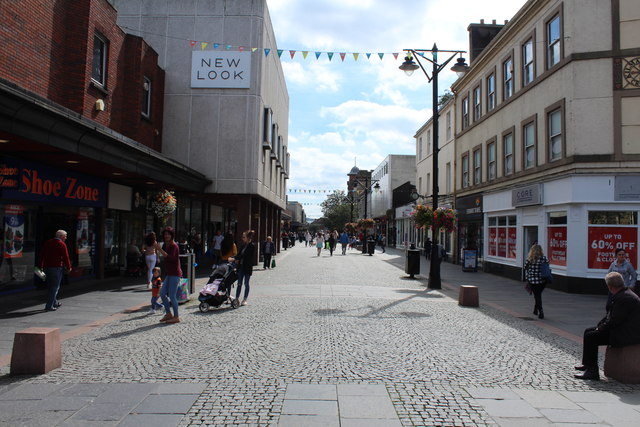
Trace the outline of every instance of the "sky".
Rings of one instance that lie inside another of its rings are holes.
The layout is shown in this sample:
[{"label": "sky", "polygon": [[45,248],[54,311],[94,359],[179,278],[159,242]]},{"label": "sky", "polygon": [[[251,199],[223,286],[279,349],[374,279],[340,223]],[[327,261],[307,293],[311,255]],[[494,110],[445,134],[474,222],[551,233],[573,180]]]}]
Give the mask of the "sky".
[{"label": "sky", "polygon": [[[525,4],[526,0],[459,0],[455,2],[448,0],[267,0],[278,49],[284,50],[281,59],[290,100],[288,150],[291,156],[290,172],[287,187],[288,200],[301,202],[308,218],[322,217],[320,203],[334,190],[346,190],[347,174],[355,164],[361,169],[373,170],[390,154],[415,154],[415,133],[431,116],[431,85],[419,69],[410,78],[398,68],[404,60],[403,48],[429,49],[436,43],[440,50],[468,50],[468,25],[484,19],[487,24],[495,19],[499,24],[509,19]],[[457,78],[448,65],[439,75],[439,92],[440,96]],[[303,50],[309,52],[305,60],[302,54]],[[327,52],[335,52],[330,61]],[[292,59],[289,51],[296,51]],[[322,52],[317,60],[315,52]],[[343,61],[339,53],[346,53]],[[356,60],[353,53],[360,53]],[[446,58],[441,54],[440,61]]]}]

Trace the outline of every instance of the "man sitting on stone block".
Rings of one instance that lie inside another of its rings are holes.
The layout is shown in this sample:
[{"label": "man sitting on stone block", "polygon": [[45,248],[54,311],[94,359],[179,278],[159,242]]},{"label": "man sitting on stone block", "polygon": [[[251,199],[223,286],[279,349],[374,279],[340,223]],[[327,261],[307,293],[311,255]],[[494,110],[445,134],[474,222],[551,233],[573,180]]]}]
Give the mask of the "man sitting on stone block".
[{"label": "man sitting on stone block", "polygon": [[624,278],[617,272],[610,272],[605,277],[606,284],[613,297],[606,315],[595,328],[589,328],[585,330],[583,340],[583,348],[582,365],[574,367],[578,371],[585,371],[581,374],[576,374],[575,378],[599,380],[598,359],[598,346],[607,345],[618,347],[640,344],[640,298],[631,290],[625,289]]}]

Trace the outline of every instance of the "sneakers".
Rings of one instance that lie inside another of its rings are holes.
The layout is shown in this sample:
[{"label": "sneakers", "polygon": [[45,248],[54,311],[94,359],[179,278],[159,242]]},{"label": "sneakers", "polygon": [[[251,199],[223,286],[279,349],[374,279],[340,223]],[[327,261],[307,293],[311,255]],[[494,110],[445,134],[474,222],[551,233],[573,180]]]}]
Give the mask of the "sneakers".
[{"label": "sneakers", "polygon": [[243,299],[242,304],[241,302],[241,306],[246,306],[248,304],[247,299]]},{"label": "sneakers", "polygon": [[149,310],[147,314],[156,314],[156,310],[153,308]]},{"label": "sneakers", "polygon": [[158,321],[161,322],[161,323],[164,322],[170,321],[169,320],[174,318],[174,316],[173,315],[169,313],[165,313],[165,315]]},{"label": "sneakers", "polygon": [[170,324],[179,323],[181,321],[179,317],[175,316],[177,317],[173,317],[165,321],[166,324]]}]

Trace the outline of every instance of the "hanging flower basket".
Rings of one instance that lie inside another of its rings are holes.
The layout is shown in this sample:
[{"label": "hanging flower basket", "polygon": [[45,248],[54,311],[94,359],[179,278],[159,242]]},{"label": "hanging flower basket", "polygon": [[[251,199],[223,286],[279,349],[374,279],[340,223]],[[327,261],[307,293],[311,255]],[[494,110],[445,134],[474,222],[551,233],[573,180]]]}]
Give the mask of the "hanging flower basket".
[{"label": "hanging flower basket", "polygon": [[151,210],[157,217],[162,218],[174,212],[177,206],[177,200],[174,194],[174,192],[166,190],[162,190],[152,196],[151,201]]},{"label": "hanging flower basket", "polygon": [[411,214],[411,219],[415,224],[416,228],[424,228],[432,226],[434,217],[432,208],[428,206],[424,205],[417,205],[415,210]]},{"label": "hanging flower basket", "polygon": [[432,228],[437,230],[438,229],[442,229],[448,232],[454,232],[457,220],[456,213],[454,209],[440,207],[434,211]]},{"label": "hanging flower basket", "polygon": [[364,230],[372,228],[375,226],[375,222],[373,219],[369,218],[363,218],[365,219],[360,219],[357,224],[359,229],[363,229]]}]

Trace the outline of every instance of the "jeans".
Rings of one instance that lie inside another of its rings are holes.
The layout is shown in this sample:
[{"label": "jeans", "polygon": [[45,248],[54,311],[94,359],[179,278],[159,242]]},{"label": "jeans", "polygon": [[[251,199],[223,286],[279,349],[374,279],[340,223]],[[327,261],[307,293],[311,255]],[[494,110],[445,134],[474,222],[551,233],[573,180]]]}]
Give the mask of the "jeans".
[{"label": "jeans", "polygon": [[45,309],[50,309],[57,304],[57,297],[62,279],[63,275],[63,267],[48,267],[43,269],[46,275],[46,282],[48,289],[48,295],[46,304]]},{"label": "jeans", "polygon": [[166,276],[165,280],[161,289],[160,290],[160,296],[162,300],[166,314],[170,314],[170,307],[173,306],[173,315],[178,318],[178,305],[177,294],[178,286],[180,282],[180,277],[176,276]]},{"label": "jeans", "polygon": [[151,283],[153,279],[153,268],[156,266],[157,262],[157,255],[155,254],[150,254],[152,255],[147,255],[145,256],[145,260],[147,267],[148,283]]},{"label": "jeans", "polygon": [[163,308],[163,305],[160,304],[156,301],[158,301],[158,297],[157,296],[153,296],[152,298],[151,296],[151,309],[158,309]]},{"label": "jeans", "polygon": [[244,293],[244,299],[247,299],[249,294],[250,288],[250,284],[249,284],[251,276],[251,275],[247,274],[241,269],[242,268],[238,269],[238,285],[236,293],[236,299],[239,299],[241,292],[244,281],[245,288]]}]

